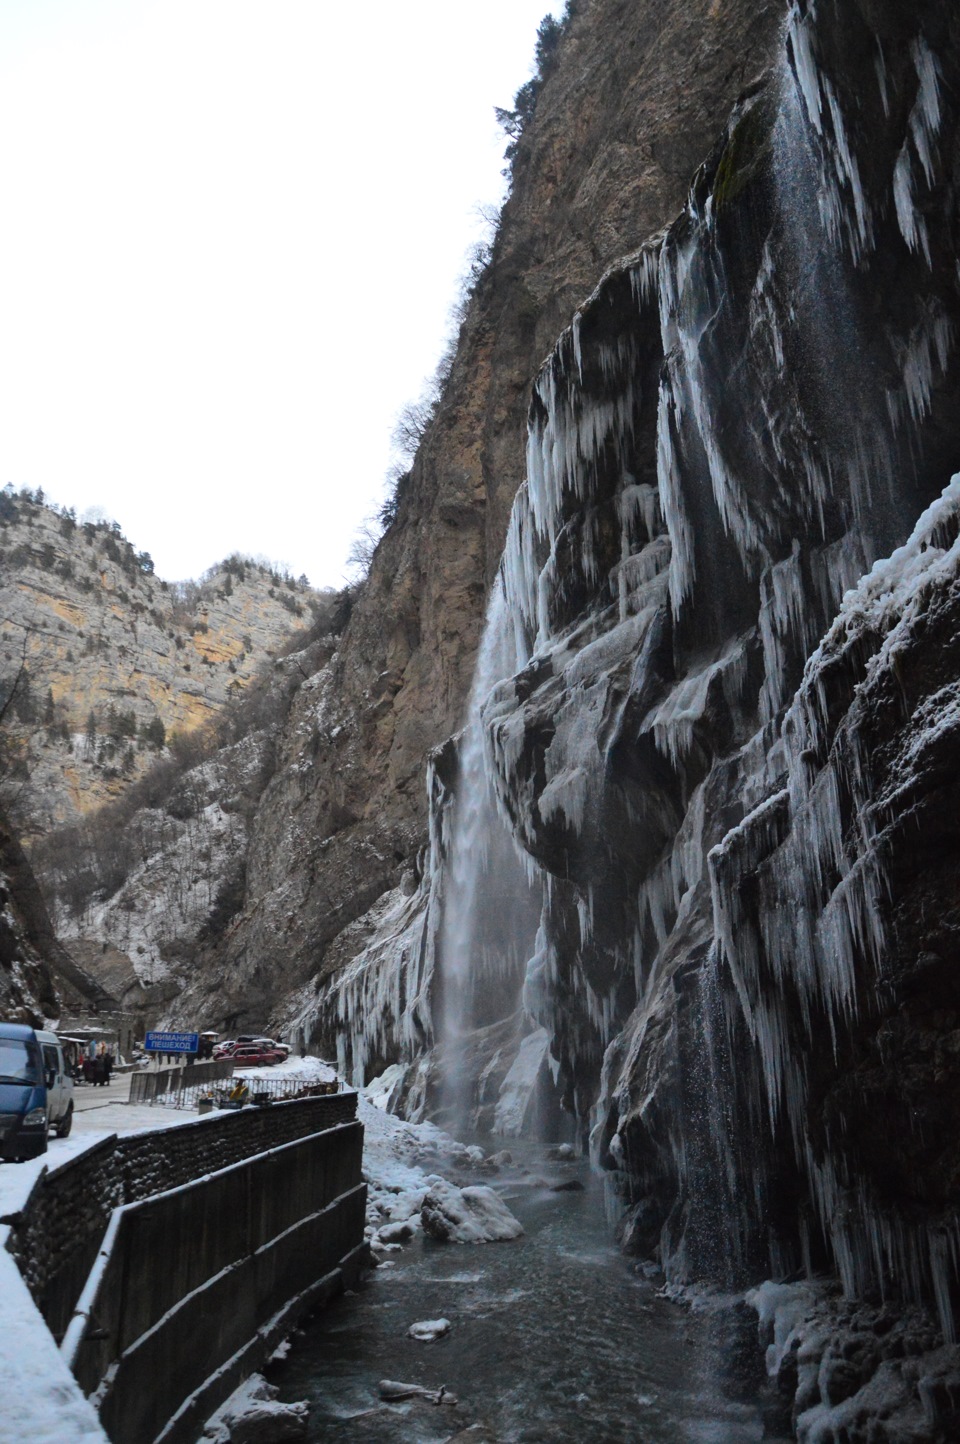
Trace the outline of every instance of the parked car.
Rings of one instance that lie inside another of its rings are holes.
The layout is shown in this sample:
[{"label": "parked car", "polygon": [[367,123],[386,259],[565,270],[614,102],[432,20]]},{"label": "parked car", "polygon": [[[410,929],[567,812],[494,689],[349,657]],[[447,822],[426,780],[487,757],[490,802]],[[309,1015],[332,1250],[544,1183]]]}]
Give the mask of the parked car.
[{"label": "parked car", "polygon": [[54,1033],[36,1031],[27,1025],[0,1023],[0,1155],[4,1160],[15,1161],[36,1157],[47,1151],[48,1130],[52,1125],[61,1137],[70,1133],[73,1115],[73,1081],[67,1069],[61,1044]]},{"label": "parked car", "polygon": [[270,1061],[281,1061],[289,1055],[289,1046],[265,1036],[242,1035],[235,1040],[226,1040],[215,1047],[213,1054],[215,1059],[231,1058],[236,1056],[238,1050],[242,1048],[253,1048],[261,1050],[268,1050],[280,1056]]},{"label": "parked car", "polygon": [[253,1043],[257,1046],[261,1046],[280,1053],[282,1058],[286,1058],[289,1054],[290,1050],[288,1045],[277,1042],[271,1038],[264,1036],[253,1039]]},{"label": "parked car", "polygon": [[232,1060],[236,1066],[266,1066],[283,1061],[285,1055],[273,1048],[269,1048],[256,1044],[243,1044],[236,1047],[231,1056]]}]

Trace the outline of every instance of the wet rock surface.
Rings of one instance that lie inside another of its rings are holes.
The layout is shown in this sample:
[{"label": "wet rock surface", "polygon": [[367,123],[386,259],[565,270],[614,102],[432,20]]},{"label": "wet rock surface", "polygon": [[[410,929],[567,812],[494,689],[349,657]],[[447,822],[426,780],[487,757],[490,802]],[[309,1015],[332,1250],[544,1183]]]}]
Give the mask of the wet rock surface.
[{"label": "wet rock surface", "polygon": [[[317,1046],[331,1057],[339,1034],[369,1078],[413,1044],[421,1052],[433,1041],[429,1007],[413,1008],[431,973],[422,929],[385,923],[383,902],[398,885],[423,885],[428,827],[424,759],[461,725],[490,585],[499,560],[511,506],[523,474],[524,430],[531,378],[569,316],[608,266],[677,212],[694,167],[708,151],[738,90],[771,57],[783,4],[671,0],[655,11],[599,0],[578,13],[516,156],[513,186],[487,269],[464,322],[449,386],[405,486],[396,522],[384,537],[335,656],[306,679],[280,742],[281,767],[251,826],[244,908],[186,996],[190,1006],[261,1026],[267,1014],[275,1031],[304,1018]],[[404,972],[404,997],[376,998],[380,1037],[363,1038],[352,963],[373,937],[372,970],[379,968],[386,936],[395,938],[388,965]],[[345,980],[346,999],[330,988],[337,976]],[[413,1012],[412,1033],[400,1013]]]},{"label": "wet rock surface", "polygon": [[[956,273],[957,20],[933,0],[904,16],[827,1],[790,10],[780,65],[742,95],[679,220],[604,278],[540,371],[531,408],[526,481],[516,500],[480,658],[498,653],[498,627],[516,654],[476,701],[499,817],[525,852],[543,893],[540,925],[523,984],[523,1008],[547,1033],[563,1099],[631,1204],[628,1241],[676,1282],[705,1277],[727,1287],[773,1273],[835,1269],[849,1298],[882,1295],[932,1311],[909,1348],[953,1347],[959,1197],[952,1122],[958,1078],[953,969],[955,836],[956,600],[960,512]],[[807,1438],[875,1428],[899,1365],[864,1329],[854,1338],[836,1320],[793,1361]],[[923,1386],[913,1364],[906,1368],[902,1429],[940,1430],[932,1409],[950,1410],[950,1384]],[[445,821],[456,771],[438,764],[431,900],[443,894]]]}]

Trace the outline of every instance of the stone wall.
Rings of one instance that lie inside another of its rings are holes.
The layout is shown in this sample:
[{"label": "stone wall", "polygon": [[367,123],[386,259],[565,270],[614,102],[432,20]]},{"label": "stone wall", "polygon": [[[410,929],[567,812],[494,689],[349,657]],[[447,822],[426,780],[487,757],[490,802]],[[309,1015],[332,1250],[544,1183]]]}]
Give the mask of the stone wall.
[{"label": "stone wall", "polygon": [[110,1138],[53,1172],[41,1174],[23,1210],[13,1219],[8,1248],[16,1260],[33,1298],[57,1340],[62,1337],[97,1254],[113,1208],[181,1185],[282,1144],[355,1119],[356,1094],[347,1092],[336,1095],[285,1102],[265,1107],[218,1113],[168,1130]]}]

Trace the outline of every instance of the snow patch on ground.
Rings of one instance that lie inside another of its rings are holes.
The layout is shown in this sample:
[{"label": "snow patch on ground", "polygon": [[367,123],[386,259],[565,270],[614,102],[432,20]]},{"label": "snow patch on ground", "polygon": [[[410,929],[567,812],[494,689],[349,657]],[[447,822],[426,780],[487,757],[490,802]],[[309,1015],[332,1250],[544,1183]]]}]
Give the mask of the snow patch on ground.
[{"label": "snow patch on ground", "polygon": [[403,1246],[424,1224],[424,1202],[432,1195],[430,1218],[445,1216],[451,1241],[479,1242],[518,1237],[523,1230],[492,1188],[458,1189],[435,1171],[427,1171],[430,1164],[453,1163],[460,1168],[482,1167],[486,1160],[481,1149],[459,1143],[432,1123],[412,1124],[385,1112],[361,1093],[358,1100],[358,1115],[365,1128],[363,1169],[368,1188],[366,1237],[378,1258]]},{"label": "snow patch on ground", "polygon": [[[3,1382],[3,1409],[0,1438],[11,1441],[28,1441],[32,1444],[103,1444],[107,1437],[91,1404],[87,1401],[66,1365],[51,1334],[30,1295],[15,1262],[5,1247],[9,1229],[0,1225],[0,1297],[3,1301],[3,1327],[0,1331],[0,1378]],[[6,1165],[0,1175],[8,1172]]]},{"label": "snow patch on ground", "polygon": [[277,1079],[287,1081],[301,1081],[307,1083],[334,1082],[338,1079],[335,1067],[312,1055],[300,1058],[291,1056],[282,1062],[269,1066],[237,1067],[233,1076],[247,1079]]}]

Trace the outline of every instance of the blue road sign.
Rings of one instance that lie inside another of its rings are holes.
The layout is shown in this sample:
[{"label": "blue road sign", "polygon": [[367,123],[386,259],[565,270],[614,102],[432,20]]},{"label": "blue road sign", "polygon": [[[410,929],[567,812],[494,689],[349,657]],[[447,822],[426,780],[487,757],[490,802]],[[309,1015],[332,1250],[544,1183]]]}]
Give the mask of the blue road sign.
[{"label": "blue road sign", "polygon": [[146,1051],[154,1051],[162,1053],[197,1053],[199,1042],[199,1034],[195,1032],[147,1032],[144,1046]]}]

